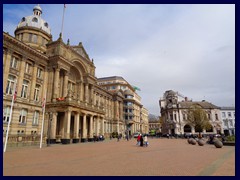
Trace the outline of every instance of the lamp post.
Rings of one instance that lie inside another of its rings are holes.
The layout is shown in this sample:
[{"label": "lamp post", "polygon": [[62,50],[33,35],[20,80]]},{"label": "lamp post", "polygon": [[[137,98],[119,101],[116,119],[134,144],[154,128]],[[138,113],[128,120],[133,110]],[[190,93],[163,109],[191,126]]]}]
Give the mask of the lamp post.
[{"label": "lamp post", "polygon": [[52,112],[50,112],[49,115],[48,128],[48,138],[47,145],[49,148],[50,144],[51,132],[51,124],[53,116]]}]

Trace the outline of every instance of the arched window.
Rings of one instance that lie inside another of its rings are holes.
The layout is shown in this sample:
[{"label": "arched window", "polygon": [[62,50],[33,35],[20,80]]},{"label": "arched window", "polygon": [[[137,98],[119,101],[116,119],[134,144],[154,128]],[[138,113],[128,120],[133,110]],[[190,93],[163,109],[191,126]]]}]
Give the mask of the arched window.
[{"label": "arched window", "polygon": [[38,20],[35,16],[32,20],[34,22],[38,22]]},{"label": "arched window", "polygon": [[23,22],[26,20],[24,16],[22,19],[22,23]]}]

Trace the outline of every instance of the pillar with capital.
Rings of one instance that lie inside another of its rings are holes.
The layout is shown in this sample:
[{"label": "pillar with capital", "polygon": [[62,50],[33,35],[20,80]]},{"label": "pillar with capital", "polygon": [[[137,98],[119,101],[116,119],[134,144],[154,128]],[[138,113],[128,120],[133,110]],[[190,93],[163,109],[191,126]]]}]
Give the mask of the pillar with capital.
[{"label": "pillar with capital", "polygon": [[79,141],[79,116],[80,116],[79,112],[75,112],[74,119],[74,132],[73,143],[78,143]]},{"label": "pillar with capital", "polygon": [[54,82],[53,97],[53,102],[55,102],[57,97],[59,96],[59,88],[58,90],[59,79],[60,69],[59,68],[55,68],[54,77]]},{"label": "pillar with capital", "polygon": [[8,51],[10,50],[6,51],[6,55],[4,52],[5,59],[4,57],[4,68],[3,81],[4,79],[3,84],[3,88],[5,94],[6,91],[8,79],[8,77],[10,66],[10,64],[12,56],[12,51]]},{"label": "pillar with capital", "polygon": [[52,113],[52,119],[50,121],[51,125],[51,129],[50,142],[51,144],[55,144],[56,142],[56,132],[57,118],[57,113]]},{"label": "pillar with capital", "polygon": [[34,99],[34,94],[36,83],[37,69],[37,65],[35,64],[33,64],[33,69],[32,80],[31,85],[30,100],[33,101]]},{"label": "pillar with capital", "polygon": [[70,124],[71,116],[71,112],[72,111],[68,110],[65,112],[64,119],[64,135],[62,139],[61,140],[62,144],[70,144]]},{"label": "pillar with capital", "polygon": [[88,141],[91,141],[89,142],[93,141],[93,115],[91,115],[90,118],[90,125],[89,123],[90,127],[89,129],[90,129]]},{"label": "pillar with capital", "polygon": [[85,102],[88,103],[89,101],[89,95],[88,88],[88,84],[86,82],[85,87]]},{"label": "pillar with capital", "polygon": [[63,97],[66,97],[68,92],[68,80],[69,74],[66,70],[64,73],[63,85],[64,83],[63,88]]},{"label": "pillar with capital", "polygon": [[87,134],[86,123],[86,119],[87,117],[86,116],[88,115],[84,114],[83,115],[83,121],[82,134],[81,142],[87,142]]}]

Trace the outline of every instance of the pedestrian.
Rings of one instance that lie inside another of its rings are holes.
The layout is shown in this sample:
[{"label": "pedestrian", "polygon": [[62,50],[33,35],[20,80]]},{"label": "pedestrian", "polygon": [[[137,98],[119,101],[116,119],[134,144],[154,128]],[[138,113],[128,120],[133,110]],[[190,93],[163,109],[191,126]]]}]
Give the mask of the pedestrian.
[{"label": "pedestrian", "polygon": [[140,146],[144,147],[143,146],[143,138],[141,134],[140,136]]},{"label": "pedestrian", "polygon": [[120,133],[117,137],[117,141],[119,142],[120,138]]},{"label": "pedestrian", "polygon": [[141,135],[140,133],[137,137],[137,144],[135,145],[140,145],[140,141]]},{"label": "pedestrian", "polygon": [[144,143],[147,148],[148,145],[148,139],[146,134],[144,137]]}]

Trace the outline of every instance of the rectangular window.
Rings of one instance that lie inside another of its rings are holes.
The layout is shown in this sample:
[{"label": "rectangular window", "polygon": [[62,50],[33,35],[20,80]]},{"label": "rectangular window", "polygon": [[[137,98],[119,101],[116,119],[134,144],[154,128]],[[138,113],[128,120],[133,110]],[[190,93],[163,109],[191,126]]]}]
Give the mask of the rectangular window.
[{"label": "rectangular window", "polygon": [[215,119],[218,120],[218,114],[215,114]]},{"label": "rectangular window", "polygon": [[222,117],[225,118],[226,117],[226,113],[224,112],[222,112]]},{"label": "rectangular window", "polygon": [[228,112],[228,117],[232,117],[231,114],[231,112]]},{"label": "rectangular window", "polygon": [[39,111],[35,111],[34,114],[33,120],[32,124],[34,125],[38,125],[39,119]]},{"label": "rectangular window", "polygon": [[23,80],[22,88],[21,97],[23,98],[27,98],[28,86],[29,82],[25,80]]},{"label": "rectangular window", "polygon": [[30,74],[31,74],[32,65],[30,63],[26,62],[25,67],[25,73]]},{"label": "rectangular window", "polygon": [[229,120],[230,125],[232,128],[233,124],[232,120]]},{"label": "rectangular window", "polygon": [[226,120],[225,119],[224,122],[224,126],[226,126],[227,128],[228,124]]},{"label": "rectangular window", "polygon": [[13,56],[10,62],[10,67],[16,69],[17,69],[18,65],[18,59],[17,58]]},{"label": "rectangular window", "polygon": [[4,108],[3,113],[3,122],[8,122],[10,117],[10,107],[8,106]]},{"label": "rectangular window", "polygon": [[37,35],[33,34],[33,38],[32,36],[33,40],[33,43],[37,43]]},{"label": "rectangular window", "polygon": [[34,99],[35,101],[39,101],[40,87],[40,85],[36,84],[36,85],[34,93]]},{"label": "rectangular window", "polygon": [[27,119],[27,110],[26,109],[22,109],[20,112],[19,121],[19,123],[26,124],[26,119],[27,121],[26,117]]},{"label": "rectangular window", "polygon": [[34,34],[29,33],[29,42],[32,42],[32,35]]},{"label": "rectangular window", "polygon": [[38,78],[42,78],[42,70],[43,69],[39,68],[37,70],[37,76]]},{"label": "rectangular window", "polygon": [[6,90],[6,94],[12,95],[14,92],[13,91],[14,87],[14,83],[16,79],[14,76],[10,75],[9,74],[8,79]]},{"label": "rectangular window", "polygon": [[211,117],[209,113],[208,115],[208,119],[211,120]]}]

